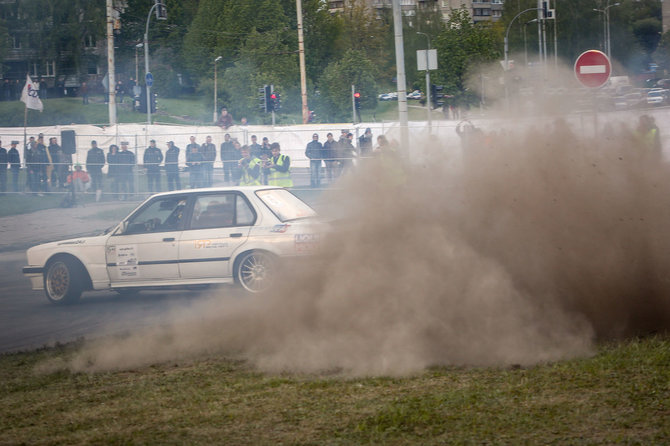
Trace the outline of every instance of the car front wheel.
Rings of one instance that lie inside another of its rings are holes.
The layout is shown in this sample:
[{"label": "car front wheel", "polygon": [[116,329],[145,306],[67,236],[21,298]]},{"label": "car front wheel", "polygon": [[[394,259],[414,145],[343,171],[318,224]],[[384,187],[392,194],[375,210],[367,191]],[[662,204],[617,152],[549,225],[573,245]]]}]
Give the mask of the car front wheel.
[{"label": "car front wheel", "polygon": [[267,252],[259,251],[252,251],[243,255],[237,263],[236,274],[237,280],[244,290],[250,293],[260,293],[270,288],[274,282],[277,269],[277,260],[275,256]]},{"label": "car front wheel", "polygon": [[44,276],[44,285],[47,298],[53,303],[60,304],[72,303],[77,301],[80,297],[83,290],[82,285],[82,281],[80,269],[73,260],[65,259],[60,259],[49,263]]}]

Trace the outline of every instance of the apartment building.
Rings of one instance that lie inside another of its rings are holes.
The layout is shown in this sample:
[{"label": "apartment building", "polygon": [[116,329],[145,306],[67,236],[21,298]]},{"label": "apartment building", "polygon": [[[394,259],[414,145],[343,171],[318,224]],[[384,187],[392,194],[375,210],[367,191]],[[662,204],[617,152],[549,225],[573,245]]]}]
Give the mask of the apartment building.
[{"label": "apartment building", "polygon": [[[438,7],[442,12],[445,19],[448,18],[450,11],[464,6],[471,12],[474,22],[489,21],[498,21],[502,16],[504,0],[400,0],[401,9],[404,15],[411,16],[415,14],[416,10],[425,7]],[[370,9],[375,10],[392,8],[392,0],[363,0]],[[329,7],[332,12],[341,11],[344,7],[348,0],[329,0]]]}]

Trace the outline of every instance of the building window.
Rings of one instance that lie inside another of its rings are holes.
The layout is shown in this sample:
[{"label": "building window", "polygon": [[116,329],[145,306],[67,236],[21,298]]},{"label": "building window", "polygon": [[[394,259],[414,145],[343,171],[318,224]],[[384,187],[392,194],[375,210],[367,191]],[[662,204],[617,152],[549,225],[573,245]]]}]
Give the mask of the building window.
[{"label": "building window", "polygon": [[33,78],[37,78],[39,75],[38,65],[37,63],[34,63],[30,64],[30,74]]},{"label": "building window", "polygon": [[54,77],[55,75],[56,68],[55,61],[47,61],[45,65],[46,69],[45,72],[45,76],[48,77]]},{"label": "building window", "polygon": [[21,49],[21,41],[19,37],[15,35],[13,35],[12,38],[12,48],[15,49]]},{"label": "building window", "polygon": [[94,36],[92,35],[86,35],[84,39],[84,44],[86,48],[95,48],[96,46],[96,41]]}]

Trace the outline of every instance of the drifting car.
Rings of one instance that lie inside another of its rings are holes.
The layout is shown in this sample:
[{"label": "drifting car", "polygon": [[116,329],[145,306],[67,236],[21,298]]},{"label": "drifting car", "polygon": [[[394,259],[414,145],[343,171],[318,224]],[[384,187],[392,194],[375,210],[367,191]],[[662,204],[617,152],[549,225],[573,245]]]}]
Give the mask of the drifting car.
[{"label": "drifting car", "polygon": [[77,302],[84,290],[114,290],[122,294],[149,288],[236,283],[249,293],[263,292],[271,286],[280,259],[303,256],[312,253],[324,228],[312,208],[286,189],[266,186],[249,186],[184,190],[161,193],[151,196],[120,222],[97,236],[77,238],[38,245],[27,250],[28,265],[23,268],[23,273],[30,278],[33,289],[44,290],[48,300],[56,304]]}]

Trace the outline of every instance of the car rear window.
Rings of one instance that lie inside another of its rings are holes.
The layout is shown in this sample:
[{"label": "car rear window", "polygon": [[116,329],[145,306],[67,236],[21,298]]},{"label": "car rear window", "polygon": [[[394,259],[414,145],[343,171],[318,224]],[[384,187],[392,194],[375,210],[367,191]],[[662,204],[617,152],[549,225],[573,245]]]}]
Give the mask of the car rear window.
[{"label": "car rear window", "polygon": [[317,214],[311,207],[287,190],[282,189],[257,190],[256,194],[261,200],[277,217],[280,221],[285,222],[305,218],[313,217]]}]

